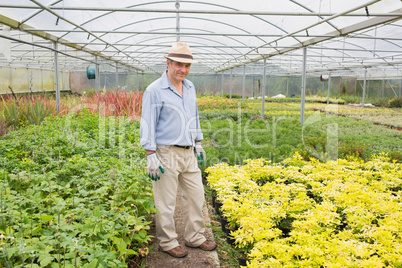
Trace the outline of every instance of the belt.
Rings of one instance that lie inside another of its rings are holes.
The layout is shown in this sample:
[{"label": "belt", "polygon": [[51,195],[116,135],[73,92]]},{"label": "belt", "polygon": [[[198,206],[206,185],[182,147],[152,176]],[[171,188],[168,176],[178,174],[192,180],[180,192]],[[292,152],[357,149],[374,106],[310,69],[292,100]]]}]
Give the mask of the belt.
[{"label": "belt", "polygon": [[189,149],[193,147],[191,146],[187,146],[177,145],[173,145],[173,146],[185,149]]}]

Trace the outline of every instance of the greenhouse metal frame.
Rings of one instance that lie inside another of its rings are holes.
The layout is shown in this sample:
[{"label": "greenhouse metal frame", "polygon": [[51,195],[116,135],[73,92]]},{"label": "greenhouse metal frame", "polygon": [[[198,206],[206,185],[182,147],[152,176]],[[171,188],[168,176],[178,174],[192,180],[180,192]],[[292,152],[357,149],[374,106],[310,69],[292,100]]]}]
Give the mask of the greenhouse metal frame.
[{"label": "greenhouse metal frame", "polygon": [[[313,0],[263,1],[251,0],[246,2],[241,0],[225,1],[187,1],[181,0],[163,1],[116,1],[112,4],[104,0],[89,1],[67,0],[46,1],[42,0],[0,0],[0,67],[50,70],[55,73],[55,84],[57,89],[60,72],[84,71],[90,66],[97,66],[96,90],[100,88],[100,72],[115,73],[116,81],[122,72],[135,75],[160,74],[166,68],[163,57],[173,42],[180,41],[190,44],[195,59],[200,63],[193,64],[191,73],[197,75],[220,74],[223,81],[225,74],[244,76],[260,73],[263,78],[263,91],[267,74],[286,77],[298,75],[302,77],[301,95],[304,96],[306,76],[352,76],[359,80],[376,79],[389,79],[400,80],[402,76],[402,2],[398,0],[351,1],[341,0],[335,1]],[[398,89],[391,86],[396,96],[401,96],[401,81]]]}]

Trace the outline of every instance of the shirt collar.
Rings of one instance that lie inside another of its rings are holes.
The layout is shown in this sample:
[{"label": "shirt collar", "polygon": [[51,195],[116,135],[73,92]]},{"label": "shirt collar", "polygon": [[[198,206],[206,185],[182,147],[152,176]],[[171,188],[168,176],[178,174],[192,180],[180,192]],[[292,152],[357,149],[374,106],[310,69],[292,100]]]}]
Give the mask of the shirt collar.
[{"label": "shirt collar", "polygon": [[[162,81],[161,88],[164,89],[169,89],[169,88],[173,90],[174,88],[174,87],[170,81],[167,75],[167,69],[162,75]],[[187,79],[184,79],[183,82],[183,88],[187,88],[185,89],[191,88],[191,83],[189,83]]]}]

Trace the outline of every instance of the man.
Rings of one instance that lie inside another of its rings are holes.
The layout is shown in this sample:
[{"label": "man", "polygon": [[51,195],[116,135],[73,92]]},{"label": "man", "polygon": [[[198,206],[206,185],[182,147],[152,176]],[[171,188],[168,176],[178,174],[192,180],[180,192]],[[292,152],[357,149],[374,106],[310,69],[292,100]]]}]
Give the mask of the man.
[{"label": "man", "polygon": [[155,205],[159,212],[156,216],[156,223],[157,237],[160,241],[161,250],[176,258],[185,257],[188,253],[188,249],[184,248],[179,245],[173,216],[176,204],[176,197],[179,185],[183,194],[183,200],[185,228],[184,239],[187,247],[197,247],[207,251],[216,249],[216,243],[207,240],[202,234],[205,230],[204,220],[202,210],[204,199],[204,191],[202,183],[201,172],[198,166],[197,157],[201,165],[205,160],[205,152],[200,144],[203,137],[200,126],[194,85],[190,81],[185,79],[189,73],[191,64],[195,63],[188,45],[184,43],[176,43],[172,45],[169,55],[164,55],[167,63],[167,70],[161,77],[148,86],[143,96],[141,126],[140,125],[141,144],[146,151],[148,164],[148,175],[152,180]]}]

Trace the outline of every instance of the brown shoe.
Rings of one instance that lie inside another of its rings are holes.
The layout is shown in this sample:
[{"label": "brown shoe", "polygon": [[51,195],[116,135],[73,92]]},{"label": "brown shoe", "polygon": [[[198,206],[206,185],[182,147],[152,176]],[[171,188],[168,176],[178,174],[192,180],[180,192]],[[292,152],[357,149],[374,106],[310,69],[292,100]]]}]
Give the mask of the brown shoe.
[{"label": "brown shoe", "polygon": [[176,258],[181,258],[185,257],[188,253],[188,249],[185,249],[180,246],[178,246],[174,248],[166,251],[162,251],[166,253],[167,253],[172,256]]},{"label": "brown shoe", "polygon": [[194,247],[196,246],[192,246],[186,243],[187,248],[188,247],[195,248],[199,248],[205,251],[210,251],[214,250],[217,246],[217,244],[215,242],[206,240],[207,241],[204,241],[201,245]]}]

